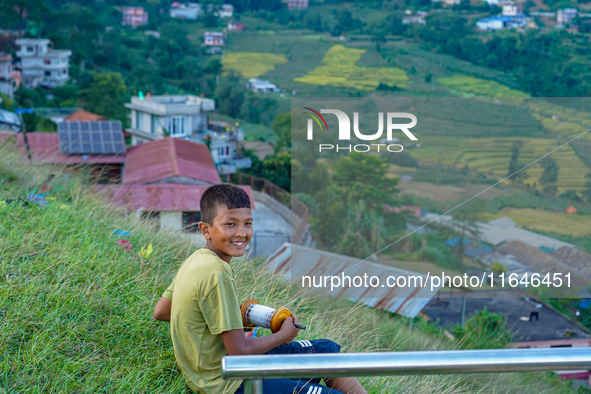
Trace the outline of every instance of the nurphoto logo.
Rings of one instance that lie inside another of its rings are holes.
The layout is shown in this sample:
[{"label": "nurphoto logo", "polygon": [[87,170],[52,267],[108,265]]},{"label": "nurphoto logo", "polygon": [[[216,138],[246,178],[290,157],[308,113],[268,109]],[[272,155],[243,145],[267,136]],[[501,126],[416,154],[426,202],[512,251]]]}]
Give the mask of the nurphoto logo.
[{"label": "nurphoto logo", "polygon": [[[322,114],[332,114],[337,117],[338,125],[338,136],[339,140],[351,140],[351,122],[349,116],[343,111],[336,109],[320,109],[320,112],[308,107],[302,107],[311,113],[304,112],[313,118],[307,120],[307,140],[313,140],[314,120],[322,131],[326,127],[326,132],[330,132],[326,121]],[[417,117],[411,113],[397,112],[388,112],[385,114],[386,122],[386,141],[393,141],[393,131],[402,131],[411,141],[417,141],[417,139],[409,129],[417,125]],[[333,151],[337,152],[342,151],[368,152],[375,146],[379,153],[381,148],[394,153],[403,151],[404,147],[399,144],[373,143],[371,144],[340,145],[328,144],[319,144],[319,152],[326,151]],[[365,141],[377,141],[381,139],[384,129],[384,112],[378,112],[378,131],[372,134],[364,134],[359,131],[359,112],[353,112],[353,134],[359,139]],[[398,123],[400,119],[408,119],[411,123]]]}]

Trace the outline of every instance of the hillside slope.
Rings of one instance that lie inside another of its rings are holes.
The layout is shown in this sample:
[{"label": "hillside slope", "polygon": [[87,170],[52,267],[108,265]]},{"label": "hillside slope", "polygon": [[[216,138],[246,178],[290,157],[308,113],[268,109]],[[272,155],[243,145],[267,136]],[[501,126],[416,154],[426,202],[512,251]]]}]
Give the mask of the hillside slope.
[{"label": "hillside slope", "polygon": [[[184,259],[195,247],[172,234],[158,233],[146,223],[110,208],[95,194],[88,192],[78,176],[66,176],[59,167],[33,167],[12,155],[10,146],[0,147],[0,201],[11,200],[0,204],[0,392],[19,393],[57,392],[70,393],[183,393],[188,391],[175,364],[168,324],[153,320],[152,308]],[[309,328],[301,337],[310,339],[324,337],[340,341],[347,352],[390,350],[429,350],[454,348],[455,344],[423,322],[417,322],[411,333],[406,320],[343,301],[338,302],[320,299],[305,299],[297,302],[292,309]],[[362,380],[371,393],[465,393],[478,392],[503,393],[528,391],[533,392],[569,392],[574,391],[550,373],[450,376],[417,376],[370,378]],[[269,306],[283,305],[292,298],[289,290],[273,278],[256,273],[256,262],[239,260],[234,263],[240,296],[244,299],[252,297]],[[28,193],[43,185],[49,174],[57,174],[50,184],[45,206],[26,200]],[[136,252],[150,244],[154,247],[150,257],[142,258]],[[129,231],[131,235],[114,234],[113,230]],[[130,252],[126,248],[122,238],[131,244]]]}]

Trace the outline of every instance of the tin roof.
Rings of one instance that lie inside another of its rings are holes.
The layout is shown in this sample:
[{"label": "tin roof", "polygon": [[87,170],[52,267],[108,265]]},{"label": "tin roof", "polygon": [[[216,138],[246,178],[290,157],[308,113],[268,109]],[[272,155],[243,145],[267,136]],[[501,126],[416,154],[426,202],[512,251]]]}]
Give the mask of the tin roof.
[{"label": "tin roof", "polygon": [[351,277],[377,276],[383,286],[339,287],[332,291],[327,287],[317,289],[334,297],[346,298],[361,302],[369,306],[386,310],[409,317],[415,317],[439,290],[439,286],[431,287],[430,283],[424,286],[387,287],[385,284],[388,277],[420,277],[426,280],[428,275],[376,263],[362,262],[358,259],[342,255],[301,246],[294,244],[286,243],[265,261],[263,269],[276,274],[282,274],[284,279],[293,283],[297,286],[301,286],[301,276],[325,277],[323,276],[338,277],[344,275]]},{"label": "tin roof", "polygon": [[[142,185],[135,184],[129,185],[97,185],[98,190],[105,192],[108,198],[112,199],[115,204],[126,206],[134,210],[157,211],[200,211],[200,200],[203,192],[212,185],[196,185],[165,183],[160,184]],[[251,207],[254,211],[255,207],[254,198],[250,186],[246,186],[238,185],[249,194],[251,202]]]},{"label": "tin roof", "polygon": [[84,121],[102,121],[106,120],[106,118],[100,115],[96,114],[80,109],[74,112],[64,119],[65,122]]},{"label": "tin roof", "polygon": [[[125,154],[110,155],[106,154],[102,155],[70,155],[64,154],[59,151],[59,140],[58,133],[54,132],[28,132],[27,136],[33,161],[42,163],[61,164],[82,164],[86,163],[107,164],[125,163]],[[0,133],[0,138],[14,136],[17,140],[17,146],[20,146],[23,154],[26,154],[24,141],[24,137],[22,133]]]},{"label": "tin roof", "polygon": [[174,137],[168,137],[144,143],[128,149],[127,158],[123,179],[123,184],[147,184],[166,180],[170,178],[184,178],[208,185],[222,183],[208,148],[205,144],[201,144]]}]

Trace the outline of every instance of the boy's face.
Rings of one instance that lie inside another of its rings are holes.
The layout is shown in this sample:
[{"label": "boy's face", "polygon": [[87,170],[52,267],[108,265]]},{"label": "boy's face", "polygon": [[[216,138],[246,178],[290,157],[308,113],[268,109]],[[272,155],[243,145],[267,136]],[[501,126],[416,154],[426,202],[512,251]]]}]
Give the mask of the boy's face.
[{"label": "boy's face", "polygon": [[246,247],[253,234],[252,219],[251,209],[245,208],[228,209],[226,205],[218,205],[216,215],[213,220],[213,225],[203,222],[199,222],[199,227],[206,241],[206,248],[212,250],[223,260],[229,263],[232,257],[239,257],[245,254]]}]

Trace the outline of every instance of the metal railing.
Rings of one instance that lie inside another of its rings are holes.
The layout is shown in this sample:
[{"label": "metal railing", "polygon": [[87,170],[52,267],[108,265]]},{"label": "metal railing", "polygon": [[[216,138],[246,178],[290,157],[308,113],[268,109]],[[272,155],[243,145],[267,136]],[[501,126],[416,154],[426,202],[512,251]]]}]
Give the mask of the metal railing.
[{"label": "metal railing", "polygon": [[225,356],[222,361],[222,372],[225,379],[245,379],[245,394],[262,394],[262,379],[288,379],[352,376],[378,376],[412,374],[437,374],[505,372],[544,371],[591,369],[591,348],[552,348],[546,349],[459,350],[449,351],[396,352],[286,355]]}]

